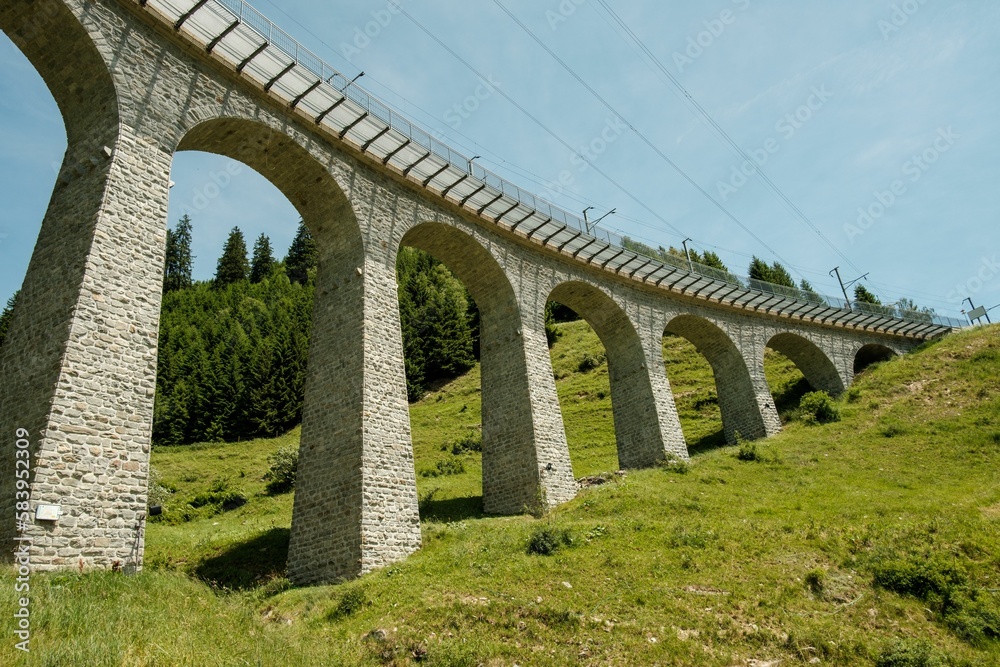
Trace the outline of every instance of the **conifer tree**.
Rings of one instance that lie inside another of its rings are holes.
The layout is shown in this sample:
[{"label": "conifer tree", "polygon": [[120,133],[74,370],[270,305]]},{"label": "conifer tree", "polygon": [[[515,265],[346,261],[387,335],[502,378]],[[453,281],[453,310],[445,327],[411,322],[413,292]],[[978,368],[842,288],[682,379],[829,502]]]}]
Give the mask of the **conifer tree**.
[{"label": "conifer tree", "polygon": [[748,269],[748,274],[751,279],[767,282],[771,282],[771,267],[761,259],[754,255]]},{"label": "conifer tree", "polygon": [[286,273],[290,281],[294,283],[306,284],[308,280],[309,270],[317,267],[318,253],[315,242],[303,221],[300,221],[297,232],[289,249],[285,260],[286,268]]},{"label": "conifer tree", "polygon": [[777,285],[786,287],[795,288],[796,284],[793,278],[784,266],[775,260],[771,267],[771,282]]},{"label": "conifer tree", "polygon": [[859,283],[855,287],[854,292],[856,303],[863,303],[875,305],[881,305],[881,302],[876,295],[871,292],[863,285]]},{"label": "conifer tree", "polygon": [[269,238],[262,232],[254,244],[250,273],[250,281],[257,284],[270,275],[274,267],[274,260]]},{"label": "conifer tree", "polygon": [[249,267],[247,252],[244,236],[238,227],[234,227],[230,233],[223,250],[223,254],[218,261],[215,277],[215,286],[220,288],[247,278]]},{"label": "conifer tree", "polygon": [[175,230],[167,230],[167,237],[164,270],[164,292],[169,292],[188,287],[192,285],[192,268],[193,256],[191,251],[192,241],[192,227],[190,217],[185,214],[178,222]]},{"label": "conifer tree", "polygon": [[0,315],[0,346],[2,346],[7,336],[11,319],[13,314],[13,310],[20,294],[20,290],[18,290],[9,298],[3,311]]}]

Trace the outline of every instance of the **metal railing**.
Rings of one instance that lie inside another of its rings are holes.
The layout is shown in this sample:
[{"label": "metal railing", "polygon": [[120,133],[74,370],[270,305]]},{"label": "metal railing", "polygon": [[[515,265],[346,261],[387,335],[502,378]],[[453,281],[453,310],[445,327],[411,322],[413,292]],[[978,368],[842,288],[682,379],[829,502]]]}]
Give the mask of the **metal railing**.
[{"label": "metal railing", "polygon": [[965,321],[927,311],[905,311],[892,306],[884,306],[855,302],[849,303],[839,298],[765,282],[689,261],[663,252],[650,253],[635,249],[645,245],[632,242],[628,237],[600,228],[588,230],[584,219],[470,161],[469,157],[453,149],[435,136],[412,122],[366,91],[304,46],[243,0],[215,0],[238,20],[258,34],[269,44],[282,52],[296,63],[332,86],[372,116],[380,120],[415,144],[421,146],[452,166],[465,171],[489,187],[559,224],[564,224],[586,236],[593,237],[651,260],[713,280],[775,296],[873,316],[902,320],[907,322],[932,324],[949,328],[961,328],[969,324]]}]

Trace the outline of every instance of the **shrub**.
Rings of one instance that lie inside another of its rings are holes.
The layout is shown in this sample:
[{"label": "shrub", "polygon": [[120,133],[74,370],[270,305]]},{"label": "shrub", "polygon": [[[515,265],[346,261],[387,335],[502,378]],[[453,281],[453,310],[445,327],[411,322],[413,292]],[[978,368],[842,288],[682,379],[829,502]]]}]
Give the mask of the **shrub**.
[{"label": "shrub", "polygon": [[482,435],[479,430],[469,432],[460,439],[451,445],[451,452],[455,455],[460,455],[469,452],[482,452]]},{"label": "shrub", "polygon": [[876,661],[876,667],[943,667],[946,663],[934,650],[930,643],[922,640],[898,639],[882,649]]},{"label": "shrub", "polygon": [[437,461],[434,468],[421,471],[421,476],[426,477],[435,477],[461,474],[465,472],[464,463],[459,459],[453,458]]},{"label": "shrub", "polygon": [[804,421],[824,424],[839,421],[840,417],[839,409],[836,405],[833,400],[826,392],[817,391],[805,394],[801,399],[799,409]]},{"label": "shrub", "polygon": [[758,449],[755,443],[738,439],[738,450],[735,457],[739,460],[749,462],[760,462],[765,459]]},{"label": "shrub", "polygon": [[671,453],[657,463],[664,471],[680,474],[686,474],[690,469],[690,464],[688,461],[676,456]]},{"label": "shrub", "polygon": [[336,605],[327,615],[327,620],[338,620],[352,615],[358,611],[368,602],[366,594],[362,588],[352,588],[344,593]]},{"label": "shrub", "polygon": [[585,373],[590,371],[602,365],[605,361],[604,355],[593,355],[589,353],[585,353],[581,359],[577,367],[578,372]]},{"label": "shrub", "polygon": [[147,506],[163,506],[171,495],[176,489],[164,484],[161,475],[157,469],[150,465],[148,488]]},{"label": "shrub", "polygon": [[266,488],[267,492],[272,495],[284,493],[291,491],[295,484],[299,455],[299,449],[295,445],[281,448],[267,458],[270,466],[263,478],[268,482]]},{"label": "shrub", "polygon": [[572,545],[572,537],[567,529],[558,530],[548,527],[543,527],[535,530],[530,537],[526,549],[528,554],[545,555],[550,555],[554,553],[563,546],[568,546]]}]

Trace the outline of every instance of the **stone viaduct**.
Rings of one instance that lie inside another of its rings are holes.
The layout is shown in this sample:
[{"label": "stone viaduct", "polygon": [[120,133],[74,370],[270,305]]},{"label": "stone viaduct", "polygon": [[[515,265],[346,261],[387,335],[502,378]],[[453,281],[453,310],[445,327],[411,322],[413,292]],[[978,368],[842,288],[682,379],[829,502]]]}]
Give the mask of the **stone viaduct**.
[{"label": "stone viaduct", "polygon": [[[572,498],[576,491],[544,330],[544,306],[549,299],[568,305],[590,322],[606,346],[620,466],[646,467],[669,455],[688,456],[660,349],[665,331],[689,339],[713,366],[726,437],[760,438],[776,433],[780,425],[763,373],[764,349],[770,346],[793,359],[813,387],[837,394],[852,382],[856,363],[904,352],[947,329],[775,297],[662,265],[582,234],[553,218],[554,209],[465,164],[439,146],[403,132],[398,118],[381,112],[347,81],[276,32],[263,39],[259,17],[238,0],[3,0],[0,26],[40,72],[62,112],[69,144],[30,264],[7,342],[0,353],[0,535],[7,560],[17,535],[29,538],[35,569],[141,567],[170,173],[174,152],[194,149],[228,156],[252,167],[285,193],[317,240],[320,256],[288,570],[298,584],[347,579],[405,557],[420,547],[420,532],[395,278],[395,257],[401,245],[420,248],[440,259],[468,286],[482,312],[483,503],[489,513],[517,513],[538,502],[553,505]],[[18,487],[14,467],[18,428],[31,453],[30,474]],[[35,519],[38,504],[59,505],[62,513],[56,522]]]}]

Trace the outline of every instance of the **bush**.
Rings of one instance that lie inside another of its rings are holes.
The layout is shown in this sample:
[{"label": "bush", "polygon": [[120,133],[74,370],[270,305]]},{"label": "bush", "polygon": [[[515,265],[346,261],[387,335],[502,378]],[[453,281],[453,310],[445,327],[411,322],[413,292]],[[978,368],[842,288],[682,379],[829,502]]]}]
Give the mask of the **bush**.
[{"label": "bush", "polygon": [[449,458],[437,462],[434,468],[421,471],[421,476],[426,477],[435,477],[461,474],[465,472],[464,464],[460,459],[454,458]]},{"label": "bush", "polygon": [[147,506],[163,506],[175,489],[163,484],[162,477],[158,470],[150,465],[148,487]]},{"label": "bush", "polygon": [[758,449],[755,443],[746,441],[742,441],[738,439],[738,450],[735,457],[739,460],[749,462],[761,462],[765,459]]},{"label": "bush", "polygon": [[898,639],[883,648],[876,662],[876,667],[942,667],[946,664],[940,655],[936,653],[929,642],[906,639]]},{"label": "bush", "polygon": [[352,615],[358,611],[368,602],[366,594],[362,588],[354,588],[345,592],[338,602],[337,606],[332,609],[327,615],[327,620],[338,620]]},{"label": "bush", "polygon": [[296,479],[299,454],[298,446],[289,446],[281,448],[267,458],[270,465],[269,470],[265,473],[264,478],[268,483],[266,487],[267,493],[272,495],[290,492],[294,486]]},{"label": "bush", "polygon": [[469,452],[482,452],[482,435],[479,430],[469,432],[464,436],[452,444],[450,448],[452,453],[457,456]]},{"label": "bush", "polygon": [[814,595],[819,596],[823,594],[825,587],[825,572],[820,569],[815,569],[810,571],[805,575],[804,582],[809,589]]},{"label": "bush", "polygon": [[573,542],[572,537],[567,529],[558,530],[547,527],[536,529],[530,537],[527,546],[527,554],[550,555],[554,553],[563,546],[570,546]]},{"label": "bush", "polygon": [[818,391],[805,394],[801,399],[799,408],[803,421],[822,424],[840,421],[840,416],[839,408],[836,405],[833,400],[826,392]]},{"label": "bush", "polygon": [[586,373],[602,365],[605,361],[604,355],[593,355],[589,353],[585,353],[578,364],[577,369],[579,373]]},{"label": "bush", "polygon": [[677,455],[670,454],[658,462],[659,466],[666,471],[679,474],[686,474],[690,469],[690,465],[689,461],[683,459],[676,456]]}]

